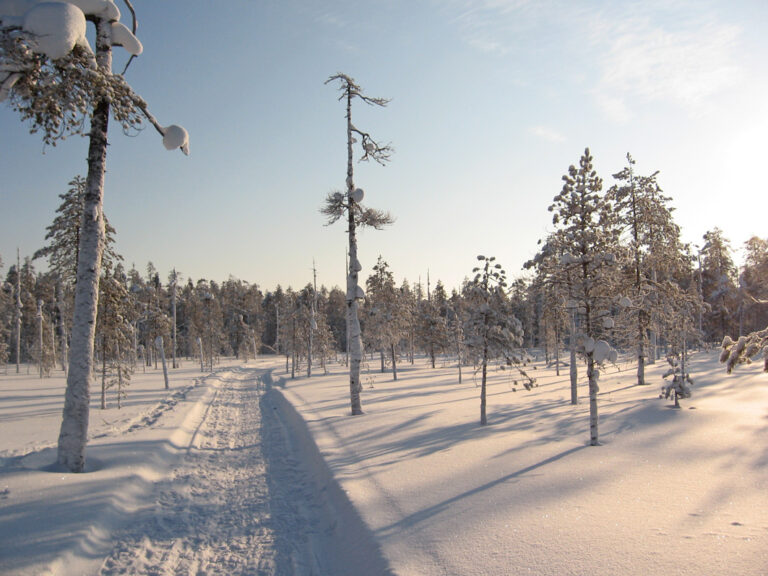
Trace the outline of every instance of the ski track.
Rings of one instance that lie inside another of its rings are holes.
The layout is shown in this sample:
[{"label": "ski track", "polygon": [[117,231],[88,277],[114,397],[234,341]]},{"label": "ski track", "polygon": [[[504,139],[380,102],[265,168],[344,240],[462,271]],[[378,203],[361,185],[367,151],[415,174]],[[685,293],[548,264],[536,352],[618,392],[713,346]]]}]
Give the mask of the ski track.
[{"label": "ski track", "polygon": [[321,523],[319,509],[313,497],[313,483],[290,450],[290,443],[271,410],[265,410],[266,418],[262,420],[262,401],[265,390],[260,378],[265,372],[243,369],[216,373],[216,393],[183,459],[168,479],[156,485],[154,505],[114,537],[115,547],[102,565],[100,575],[239,575],[308,575],[318,573],[309,533]]}]

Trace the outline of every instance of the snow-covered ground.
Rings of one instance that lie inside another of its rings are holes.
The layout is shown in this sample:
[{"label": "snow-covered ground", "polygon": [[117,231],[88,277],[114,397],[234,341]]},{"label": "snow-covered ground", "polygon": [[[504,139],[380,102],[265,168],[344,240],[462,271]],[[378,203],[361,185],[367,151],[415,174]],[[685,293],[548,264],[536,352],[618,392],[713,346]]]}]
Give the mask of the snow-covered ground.
[{"label": "snow-covered ground", "polygon": [[160,371],[135,374],[124,409],[99,410],[95,397],[86,474],[67,474],[53,468],[64,386],[63,376],[40,380],[33,374],[0,373],[0,574],[398,574],[402,575],[543,574],[768,574],[768,447],[768,377],[755,366],[742,367],[729,376],[711,353],[692,356],[693,396],[677,411],[658,397],[663,364],[649,368],[646,388],[634,386],[634,365],[611,367],[601,379],[601,447],[588,447],[588,404],[571,407],[567,370],[559,377],[538,363],[538,388],[513,393],[510,372],[494,372],[489,392],[489,426],[479,426],[479,388],[466,368],[462,385],[452,365],[431,369],[422,361],[400,366],[398,382],[376,371],[364,373],[363,416],[349,417],[348,379],[342,366],[332,365],[329,374],[288,380],[281,360],[263,358],[248,363],[224,361],[212,375],[201,375],[191,362],[171,373],[171,390],[165,391]]}]

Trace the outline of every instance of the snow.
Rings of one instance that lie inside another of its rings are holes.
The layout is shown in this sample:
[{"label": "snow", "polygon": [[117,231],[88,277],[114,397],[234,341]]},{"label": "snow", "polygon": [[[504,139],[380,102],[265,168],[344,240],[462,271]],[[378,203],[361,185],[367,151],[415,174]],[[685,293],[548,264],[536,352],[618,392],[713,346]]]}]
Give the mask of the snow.
[{"label": "snow", "polygon": [[185,155],[189,155],[189,139],[188,132],[183,127],[176,125],[172,125],[163,128],[163,144],[167,150],[181,149]]},{"label": "snow", "polygon": [[35,5],[25,13],[23,21],[23,29],[33,36],[36,46],[36,52],[42,53],[53,59],[59,59],[70,53],[75,45],[87,45],[86,34],[86,22],[84,12],[72,4],[61,2],[46,2]]},{"label": "snow", "polygon": [[599,398],[602,446],[589,447],[588,403],[571,407],[568,374],[558,377],[540,361],[535,362],[538,388],[514,394],[509,371],[490,371],[487,426],[479,426],[479,391],[471,376],[458,385],[457,368],[448,360],[432,370],[424,359],[398,367],[399,381],[377,371],[362,371],[364,416],[349,417],[349,379],[344,367],[332,363],[329,374],[291,380],[284,373],[284,358],[264,357],[247,364],[227,359],[211,374],[201,374],[194,360],[171,372],[171,389],[165,392],[160,369],[135,373],[124,410],[92,408],[87,473],[78,475],[54,470],[54,444],[60,419],[64,381],[60,373],[49,379],[0,372],[0,574],[398,574],[403,575],[554,574],[765,574],[768,570],[768,457],[764,440],[768,427],[768,376],[752,365],[727,376],[715,353],[693,353],[687,365],[697,384],[680,411],[658,397],[665,365],[647,366],[648,387],[634,386],[634,364],[622,362],[603,373]]},{"label": "snow", "polygon": [[364,191],[360,188],[356,188],[350,195],[351,199],[356,203],[361,203],[364,198]]},{"label": "snow", "polygon": [[122,46],[129,54],[136,56],[140,55],[143,51],[143,47],[141,43],[131,31],[123,24],[119,22],[112,22],[111,26],[112,30],[112,45]]}]

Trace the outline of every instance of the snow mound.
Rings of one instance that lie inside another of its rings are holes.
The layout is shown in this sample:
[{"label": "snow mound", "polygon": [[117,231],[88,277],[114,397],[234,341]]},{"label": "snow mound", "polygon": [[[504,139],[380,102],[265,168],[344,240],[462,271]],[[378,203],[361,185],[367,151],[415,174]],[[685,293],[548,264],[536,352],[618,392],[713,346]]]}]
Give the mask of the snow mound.
[{"label": "snow mound", "polygon": [[34,37],[35,51],[44,54],[53,60],[62,58],[71,52],[75,45],[87,45],[86,35],[86,21],[84,12],[72,4],[63,2],[44,2],[36,5],[26,12],[23,19],[23,28]]}]

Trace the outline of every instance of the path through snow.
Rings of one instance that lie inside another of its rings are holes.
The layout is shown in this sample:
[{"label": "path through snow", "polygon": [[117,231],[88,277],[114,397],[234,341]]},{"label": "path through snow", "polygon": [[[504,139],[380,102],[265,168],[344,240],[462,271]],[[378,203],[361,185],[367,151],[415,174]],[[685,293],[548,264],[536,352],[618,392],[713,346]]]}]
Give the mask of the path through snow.
[{"label": "path through snow", "polygon": [[347,573],[346,560],[338,554],[329,559],[321,554],[336,536],[339,519],[328,514],[328,486],[312,467],[300,462],[298,454],[315,447],[306,445],[309,437],[290,429],[283,411],[292,408],[273,396],[269,371],[237,368],[216,374],[216,391],[186,455],[168,478],[157,486],[155,504],[122,532],[114,535],[117,544],[102,566],[101,575],[143,575],[201,574],[210,575],[267,574],[296,575],[329,574],[330,563],[335,563],[334,573]]}]

